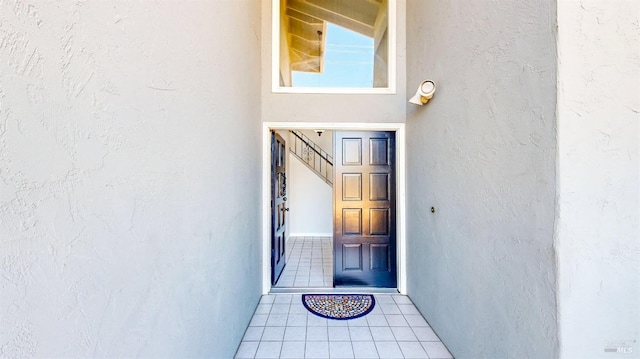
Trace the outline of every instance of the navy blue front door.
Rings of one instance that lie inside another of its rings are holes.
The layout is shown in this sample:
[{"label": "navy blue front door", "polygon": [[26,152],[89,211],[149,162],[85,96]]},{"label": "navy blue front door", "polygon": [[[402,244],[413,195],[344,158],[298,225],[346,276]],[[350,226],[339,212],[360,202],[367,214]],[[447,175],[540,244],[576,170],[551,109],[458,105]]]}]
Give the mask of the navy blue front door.
[{"label": "navy blue front door", "polygon": [[286,220],[285,222],[287,208],[286,205],[286,158],[287,156],[285,140],[280,136],[272,131],[271,151],[272,155],[271,168],[272,179],[271,192],[271,246],[272,250],[271,257],[271,264],[272,270],[271,281],[274,285],[282,273],[286,264]]},{"label": "navy blue front door", "polygon": [[395,150],[395,132],[336,132],[334,140],[336,153],[334,164],[334,285],[339,286],[366,286],[395,288],[397,284],[396,255]]}]

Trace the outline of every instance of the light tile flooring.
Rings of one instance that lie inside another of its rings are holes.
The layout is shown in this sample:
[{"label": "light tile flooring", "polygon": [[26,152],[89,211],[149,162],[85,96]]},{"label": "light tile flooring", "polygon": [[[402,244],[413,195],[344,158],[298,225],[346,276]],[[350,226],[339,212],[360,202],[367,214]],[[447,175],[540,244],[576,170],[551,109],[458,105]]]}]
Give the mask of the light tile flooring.
[{"label": "light tile flooring", "polygon": [[351,320],[331,320],[322,318],[308,312],[302,304],[300,294],[279,294],[263,296],[248,327],[236,354],[236,358],[366,358],[452,358],[450,353],[407,296],[399,295],[375,294],[376,304],[372,312],[363,317]]},{"label": "light tile flooring", "polygon": [[284,270],[274,287],[280,288],[287,287],[291,288],[324,287],[333,287],[333,258],[332,237],[289,237],[287,242],[286,265]]}]

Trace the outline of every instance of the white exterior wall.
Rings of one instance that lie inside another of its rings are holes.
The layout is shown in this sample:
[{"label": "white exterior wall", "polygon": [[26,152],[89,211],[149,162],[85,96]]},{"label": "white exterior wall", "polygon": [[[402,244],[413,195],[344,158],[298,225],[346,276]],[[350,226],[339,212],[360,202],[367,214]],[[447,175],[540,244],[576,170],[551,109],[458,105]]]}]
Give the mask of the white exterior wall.
[{"label": "white exterior wall", "polygon": [[556,315],[556,275],[553,242],[555,217],[556,175],[556,86],[555,1],[433,1],[409,0],[407,6],[407,94],[413,94],[419,82],[429,77],[439,84],[434,97],[426,106],[407,105],[407,228],[408,294],[456,358],[555,358],[558,354]]},{"label": "white exterior wall", "polygon": [[0,1],[0,358],[141,357],[145,358],[232,357],[259,299],[261,264],[259,207],[255,204],[260,195],[260,98],[247,105],[246,89],[260,80],[260,1],[208,1],[181,2],[77,1],[47,2]]},{"label": "white exterior wall", "polygon": [[[640,147],[640,4],[636,1],[558,1],[559,34],[558,38],[559,68],[558,116],[559,174],[557,241],[559,269],[559,312],[561,357],[569,359],[606,358],[640,358]],[[605,348],[619,349],[621,353],[605,353]]]}]

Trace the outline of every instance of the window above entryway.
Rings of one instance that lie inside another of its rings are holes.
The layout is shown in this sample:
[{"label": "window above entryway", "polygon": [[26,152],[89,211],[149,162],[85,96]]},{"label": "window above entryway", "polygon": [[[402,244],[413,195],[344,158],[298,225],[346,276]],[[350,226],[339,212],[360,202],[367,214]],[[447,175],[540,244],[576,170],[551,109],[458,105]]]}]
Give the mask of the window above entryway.
[{"label": "window above entryway", "polygon": [[325,0],[272,0],[273,25],[272,32],[272,88],[274,92],[301,93],[395,93],[396,15],[396,0],[351,0],[347,1]]}]

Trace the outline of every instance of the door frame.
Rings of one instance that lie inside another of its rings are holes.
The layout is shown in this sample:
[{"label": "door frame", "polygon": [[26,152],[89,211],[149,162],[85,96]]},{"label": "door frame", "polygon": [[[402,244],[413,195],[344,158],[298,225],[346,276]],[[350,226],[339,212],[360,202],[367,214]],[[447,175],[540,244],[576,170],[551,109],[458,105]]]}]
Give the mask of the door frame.
[{"label": "door frame", "polygon": [[262,122],[262,243],[263,252],[262,269],[262,294],[268,294],[271,289],[271,200],[270,196],[271,186],[271,130],[312,129],[321,129],[341,131],[391,131],[396,133],[396,220],[397,272],[397,290],[402,294],[406,294],[406,198],[405,123],[334,123],[312,122]]}]

